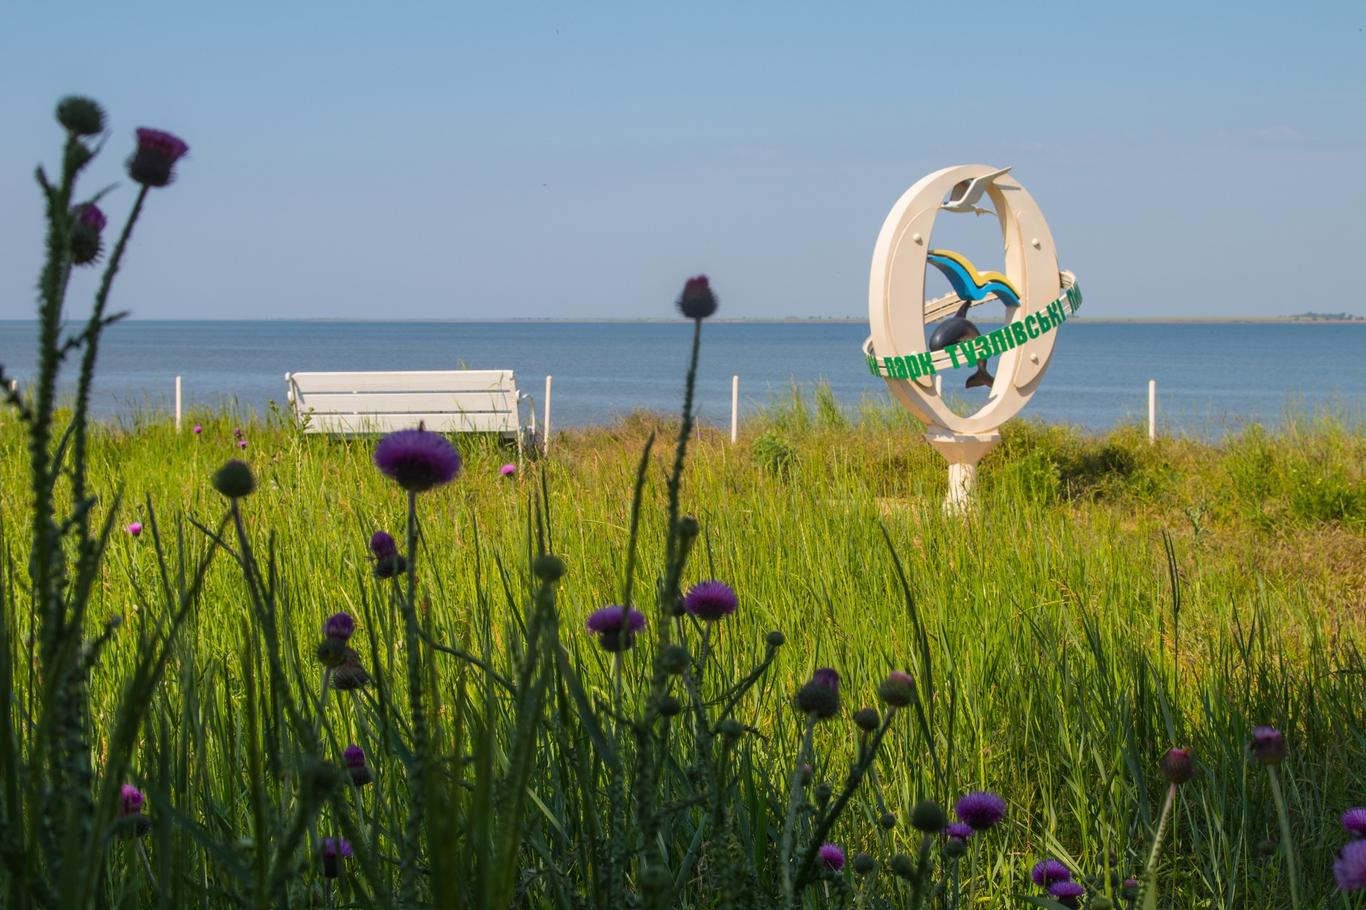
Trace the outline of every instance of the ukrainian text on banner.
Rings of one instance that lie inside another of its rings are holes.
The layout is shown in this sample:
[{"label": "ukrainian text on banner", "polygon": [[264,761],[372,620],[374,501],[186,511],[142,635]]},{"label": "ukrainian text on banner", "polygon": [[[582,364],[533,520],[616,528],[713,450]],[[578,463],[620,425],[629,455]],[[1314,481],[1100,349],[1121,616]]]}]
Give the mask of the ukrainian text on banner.
[{"label": "ukrainian text on banner", "polygon": [[1073,285],[1044,308],[975,338],[946,346],[942,351],[928,351],[902,356],[879,357],[867,355],[866,360],[870,373],[888,378],[913,379],[935,374],[941,370],[976,365],[979,360],[1002,354],[1056,328],[1080,308],[1082,296],[1079,286]]}]

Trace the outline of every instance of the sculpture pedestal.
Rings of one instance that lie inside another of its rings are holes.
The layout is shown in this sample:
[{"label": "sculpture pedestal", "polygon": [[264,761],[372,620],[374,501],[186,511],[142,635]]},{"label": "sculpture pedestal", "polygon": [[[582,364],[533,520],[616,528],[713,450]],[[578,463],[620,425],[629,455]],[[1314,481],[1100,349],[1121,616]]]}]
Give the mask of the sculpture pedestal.
[{"label": "sculpture pedestal", "polygon": [[926,439],[948,462],[948,490],[944,503],[945,512],[962,513],[970,507],[972,493],[976,480],[977,464],[1002,440],[999,432],[980,434],[956,434],[941,428],[931,428],[926,435]]}]

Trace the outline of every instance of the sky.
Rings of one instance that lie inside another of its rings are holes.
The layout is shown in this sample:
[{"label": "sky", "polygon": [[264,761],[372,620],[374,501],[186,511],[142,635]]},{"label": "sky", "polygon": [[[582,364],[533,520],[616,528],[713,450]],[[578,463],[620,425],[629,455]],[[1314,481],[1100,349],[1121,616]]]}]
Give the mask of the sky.
[{"label": "sky", "polygon": [[[107,148],[81,185],[88,193],[118,183],[104,202],[116,229],[135,196],[123,167],[139,125],[180,134],[191,146],[172,186],[151,193],[111,304],[140,318],[665,319],[685,277],[708,273],[729,318],[866,317],[868,269],[876,234],[895,199],[922,175],[953,164],[1009,165],[1046,213],[1063,266],[1079,274],[1090,317],[1273,316],[1310,310],[1366,313],[1360,283],[1333,277],[1358,268],[1366,241],[1366,3],[1331,3],[640,3],[103,3],[0,0],[0,319],[31,317],[42,250],[42,210],[32,167],[56,165],[62,137],[51,110],[63,94],[90,94],[109,110]],[[94,275],[82,274],[72,287],[73,302],[93,294]]]}]

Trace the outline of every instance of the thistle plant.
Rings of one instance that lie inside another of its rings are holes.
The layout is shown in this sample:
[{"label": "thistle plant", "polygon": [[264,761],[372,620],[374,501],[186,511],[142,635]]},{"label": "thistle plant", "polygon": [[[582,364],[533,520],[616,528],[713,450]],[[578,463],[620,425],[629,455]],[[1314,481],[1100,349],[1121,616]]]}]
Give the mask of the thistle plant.
[{"label": "thistle plant", "polygon": [[[47,213],[45,259],[39,276],[37,372],[22,392],[0,364],[0,387],[19,418],[27,441],[31,520],[28,535],[28,585],[21,601],[6,587],[0,588],[0,715],[0,776],[7,784],[0,806],[7,902],[85,907],[100,890],[113,832],[143,834],[154,824],[156,803],[125,780],[138,766],[136,750],[150,695],[165,672],[176,635],[196,601],[210,556],[194,561],[181,549],[174,583],[163,541],[149,503],[145,519],[126,526],[131,538],[149,530],[164,579],[154,621],[135,630],[142,652],[127,681],[116,716],[103,721],[107,732],[101,764],[93,763],[90,680],[104,650],[120,631],[117,616],[98,623],[91,614],[104,559],[119,512],[119,495],[103,499],[92,491],[88,474],[89,402],[102,332],[125,314],[107,312],[114,282],[151,189],[168,184],[187,146],[167,132],[156,149],[145,148],[142,129],[127,173],[140,187],[111,251],[105,259],[103,232],[109,222],[99,203],[109,190],[81,199],[78,180],[107,141],[104,109],[88,98],[70,96],[58,103],[56,117],[66,136],[57,175],[40,166],[35,173]],[[104,262],[90,312],[77,332],[67,332],[66,298],[74,269],[97,267]],[[64,420],[57,408],[58,380],[70,359],[79,356],[72,412]],[[32,642],[32,663],[21,672],[16,635]],[[22,676],[28,677],[25,709],[14,710]],[[146,866],[140,837],[133,839]]]}]

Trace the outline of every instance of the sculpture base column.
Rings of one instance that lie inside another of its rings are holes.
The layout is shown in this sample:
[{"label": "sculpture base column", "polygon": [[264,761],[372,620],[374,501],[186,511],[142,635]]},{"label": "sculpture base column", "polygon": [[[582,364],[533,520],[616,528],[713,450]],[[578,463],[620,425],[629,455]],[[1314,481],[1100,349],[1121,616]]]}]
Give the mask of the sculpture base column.
[{"label": "sculpture base column", "polygon": [[976,480],[977,465],[1002,439],[998,432],[982,434],[956,434],[936,426],[927,432],[926,439],[948,462],[948,490],[944,503],[945,512],[962,513],[970,507]]}]

